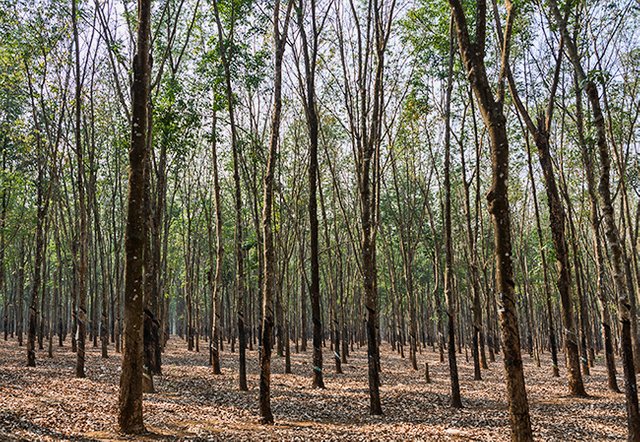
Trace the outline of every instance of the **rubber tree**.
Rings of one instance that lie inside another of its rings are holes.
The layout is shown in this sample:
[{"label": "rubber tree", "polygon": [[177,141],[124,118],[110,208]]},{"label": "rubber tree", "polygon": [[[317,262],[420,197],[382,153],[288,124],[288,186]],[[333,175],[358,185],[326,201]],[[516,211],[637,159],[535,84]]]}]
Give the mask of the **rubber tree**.
[{"label": "rubber tree", "polygon": [[[559,8],[556,0],[550,0],[549,4],[551,11],[566,45],[566,54],[573,67],[578,81],[589,102],[596,134],[596,141],[598,156],[600,160],[600,175],[597,187],[601,212],[604,224],[604,230],[606,241],[610,254],[614,286],[614,290],[617,296],[618,318],[620,322],[620,337],[621,357],[624,371],[627,418],[628,440],[640,441],[640,411],[638,405],[638,399],[636,377],[633,356],[631,330],[631,316],[630,293],[626,280],[623,251],[619,232],[615,217],[613,200],[610,183],[611,161],[599,91],[593,76],[589,76],[583,67],[581,58],[575,41],[568,28],[566,15]],[[569,1],[565,6],[567,12],[573,2]]]},{"label": "rubber tree", "polygon": [[509,142],[504,107],[504,87],[506,68],[509,56],[510,40],[513,23],[513,7],[510,1],[506,0],[507,17],[502,42],[500,76],[495,97],[489,81],[484,60],[486,49],[486,25],[487,5],[485,0],[476,1],[474,38],[472,39],[465,10],[460,0],[449,0],[457,32],[459,51],[489,137],[491,148],[492,181],[487,200],[493,226],[495,269],[495,285],[499,301],[500,322],[504,357],[505,376],[508,398],[512,441],[529,441],[533,440],[525,383],[515,296],[515,287],[513,271],[511,233],[511,220],[508,193],[509,167]]},{"label": "rubber tree", "polygon": [[142,379],[143,375],[143,346],[144,266],[143,260],[146,236],[146,224],[144,216],[145,168],[148,152],[147,134],[149,114],[149,99],[151,67],[150,49],[151,41],[151,0],[138,0],[137,18],[138,22],[136,52],[133,59],[133,80],[131,88],[132,107],[129,158],[129,176],[125,241],[125,274],[123,352],[119,394],[118,423],[121,431],[128,434],[140,434],[144,432]]}]

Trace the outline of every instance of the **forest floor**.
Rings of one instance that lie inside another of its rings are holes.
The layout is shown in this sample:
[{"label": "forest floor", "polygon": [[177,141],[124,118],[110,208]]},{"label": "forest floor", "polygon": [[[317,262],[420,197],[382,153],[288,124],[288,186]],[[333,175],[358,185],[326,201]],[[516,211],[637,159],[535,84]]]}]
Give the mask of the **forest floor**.
[{"label": "forest floor", "polygon": [[[418,356],[420,371],[413,371],[408,359],[402,359],[385,343],[382,348],[381,393],[384,417],[373,417],[368,414],[366,348],[357,349],[343,366],[344,374],[336,375],[330,352],[324,349],[326,390],[310,389],[311,351],[291,355],[293,374],[284,374],[284,358],[274,356],[272,364],[272,404],[276,425],[265,426],[258,423],[258,368],[256,351],[247,351],[249,392],[238,391],[237,353],[222,352],[223,375],[213,375],[208,365],[207,343],[201,343],[201,353],[187,352],[185,342],[173,336],[163,356],[163,375],[155,379],[157,393],[145,395],[144,406],[145,424],[150,433],[140,440],[476,440],[509,440],[509,426],[502,361],[498,359],[483,371],[483,381],[474,381],[472,361],[466,362],[464,353],[458,356],[463,409],[454,411],[449,405],[448,363],[439,363],[439,354],[428,349]],[[111,346],[109,359],[100,359],[100,348],[87,348],[87,379],[74,378],[75,356],[68,345],[54,350],[54,358],[48,358],[46,350],[37,352],[37,368],[25,368],[26,349],[11,341],[0,341],[0,440],[127,440],[116,431],[120,359]],[[590,399],[568,397],[563,369],[560,378],[551,378],[549,354],[544,354],[541,369],[525,354],[525,373],[535,439],[552,441],[624,440],[626,434],[624,396],[606,391],[606,375],[601,356],[585,382]],[[424,361],[429,363],[432,384],[424,381]]]}]

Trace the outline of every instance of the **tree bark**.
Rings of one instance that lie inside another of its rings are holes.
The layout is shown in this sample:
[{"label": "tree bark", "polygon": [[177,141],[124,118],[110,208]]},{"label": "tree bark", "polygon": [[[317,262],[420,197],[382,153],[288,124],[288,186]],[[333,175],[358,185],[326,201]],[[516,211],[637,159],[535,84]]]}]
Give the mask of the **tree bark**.
[{"label": "tree bark", "polygon": [[[220,54],[225,76],[225,85],[231,135],[231,143],[233,162],[233,172],[235,207],[235,230],[234,237],[236,274],[235,279],[238,336],[239,340],[239,390],[248,391],[246,375],[246,341],[245,318],[245,300],[243,246],[242,195],[241,189],[242,187],[239,170],[239,147],[235,117],[233,88],[231,84],[230,55],[225,48],[225,44],[220,44]],[[218,31],[218,36],[221,43],[225,41],[217,0],[213,0],[213,5]]]},{"label": "tree bark", "polygon": [[274,69],[274,97],[268,158],[264,181],[262,225],[264,246],[263,250],[264,276],[262,290],[262,316],[260,359],[260,392],[259,397],[261,422],[265,424],[271,424],[274,420],[271,408],[270,392],[271,388],[271,361],[273,326],[273,295],[276,288],[276,262],[272,226],[273,193],[275,170],[279,139],[282,107],[282,66],[289,21],[293,4],[293,0],[288,1],[282,33],[280,29],[280,0],[276,0],[273,17],[275,54]]},{"label": "tree bark", "polygon": [[78,251],[77,284],[78,296],[77,327],[76,338],[77,342],[76,363],[76,377],[82,378],[86,376],[84,372],[87,318],[86,295],[87,290],[88,244],[87,213],[84,178],[84,159],[81,135],[81,96],[82,86],[80,72],[80,52],[77,23],[77,0],[72,0],[72,17],[75,52],[75,117],[74,126],[75,146],[78,165],[77,172],[78,210],[79,219],[78,230]]},{"label": "tree bark", "polygon": [[37,193],[36,197],[37,205],[37,216],[34,258],[33,277],[31,292],[31,298],[29,310],[29,316],[27,340],[27,366],[32,367],[36,367],[36,359],[35,344],[37,328],[39,292],[41,288],[42,270],[42,266],[44,259],[44,226],[47,209],[46,210],[47,203],[44,196],[44,159],[40,158],[38,168]]},{"label": "tree bark", "polygon": [[494,229],[495,276],[496,288],[500,298],[500,322],[502,333],[505,373],[511,424],[511,438],[515,441],[532,441],[532,434],[521,353],[514,287],[511,238],[511,226],[508,193],[509,159],[509,147],[506,123],[503,108],[504,82],[503,73],[508,56],[512,18],[510,0],[506,2],[508,16],[502,50],[502,66],[498,97],[494,98],[488,80],[484,62],[486,30],[486,2],[482,0],[477,2],[475,41],[471,41],[464,10],[459,0],[449,0],[456,25],[458,43],[462,60],[475,94],[491,142],[492,183],[487,199]]},{"label": "tree bark", "polygon": [[323,378],[322,327],[320,305],[320,287],[318,223],[317,203],[318,171],[318,151],[319,127],[315,95],[315,76],[317,53],[318,32],[316,22],[315,0],[311,0],[309,4],[312,28],[311,42],[308,41],[303,15],[304,5],[303,0],[299,0],[297,13],[301,38],[305,72],[305,84],[302,91],[304,96],[304,105],[309,141],[309,194],[308,211],[310,223],[310,247],[311,275],[309,290],[312,312],[313,334],[313,351],[312,384],[313,388],[325,388]]},{"label": "tree bark", "polygon": [[582,66],[580,57],[575,43],[568,31],[566,19],[562,15],[555,0],[550,0],[551,9],[566,44],[568,58],[572,62],[579,85],[584,85],[584,91],[591,106],[591,110],[596,131],[596,141],[601,167],[600,178],[597,186],[605,228],[605,236],[610,253],[615,293],[617,294],[618,316],[620,323],[620,343],[625,382],[625,391],[627,415],[628,440],[640,441],[640,411],[638,405],[637,385],[633,357],[631,330],[631,309],[628,289],[625,277],[624,258],[620,240],[619,231],[615,220],[613,202],[610,186],[610,172],[611,164],[609,148],[606,137],[605,123],[600,102],[599,92],[595,83],[592,79],[588,78]]},{"label": "tree bark", "polygon": [[447,308],[447,340],[448,358],[451,386],[451,406],[455,408],[462,408],[456,354],[455,334],[456,320],[456,309],[453,288],[453,257],[452,238],[451,205],[450,165],[451,131],[450,123],[451,113],[451,95],[453,84],[453,64],[455,41],[453,22],[451,21],[450,28],[448,76],[445,103],[445,129],[444,182],[444,225],[445,247],[444,289]]},{"label": "tree bark", "polygon": [[562,319],[562,323],[564,330],[564,343],[566,356],[568,385],[570,394],[582,397],[587,396],[581,374],[577,330],[574,322],[573,305],[571,291],[571,278],[569,264],[569,254],[565,231],[566,216],[556,181],[550,150],[549,138],[554,98],[560,72],[560,62],[556,67],[546,114],[540,115],[535,124],[520,99],[511,72],[507,66],[510,90],[516,104],[516,108],[525,122],[526,127],[533,137],[538,152],[538,156],[543,175],[549,208],[549,220],[556,257],[558,273],[556,284],[560,295]]},{"label": "tree bark", "polygon": [[140,434],[144,432],[142,401],[143,349],[144,263],[143,265],[144,245],[146,238],[144,213],[145,165],[148,153],[147,132],[148,127],[151,60],[150,56],[151,12],[151,0],[138,0],[137,50],[133,62],[131,147],[129,153],[129,177],[128,208],[125,243],[125,252],[124,335],[122,369],[120,384],[118,422],[121,431],[130,434]]},{"label": "tree bark", "polygon": [[211,361],[213,374],[221,374],[220,357],[220,342],[221,338],[220,327],[221,314],[220,291],[222,284],[222,269],[224,253],[223,234],[222,203],[218,169],[217,141],[216,139],[217,115],[214,109],[212,124],[212,157],[214,205],[215,217],[215,235],[216,239],[215,266],[213,273],[211,300],[212,306],[211,316],[212,320],[211,327],[211,340],[210,344],[212,351]]}]

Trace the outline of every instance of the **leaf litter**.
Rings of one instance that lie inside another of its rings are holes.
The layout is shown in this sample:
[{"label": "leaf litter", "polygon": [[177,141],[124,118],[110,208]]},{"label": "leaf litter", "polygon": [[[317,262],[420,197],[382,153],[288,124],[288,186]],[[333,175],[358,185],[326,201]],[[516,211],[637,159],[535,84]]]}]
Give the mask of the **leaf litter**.
[{"label": "leaf litter", "polygon": [[[119,433],[117,427],[117,405],[121,358],[110,345],[109,359],[100,358],[100,348],[87,348],[86,379],[74,378],[75,355],[68,346],[54,348],[54,358],[48,358],[45,350],[38,351],[36,368],[25,367],[26,349],[13,341],[0,341],[0,440],[73,440],[94,441],[133,440],[285,440],[361,441],[428,440],[508,441],[510,436],[503,367],[500,358],[482,371],[483,381],[473,381],[473,363],[465,361],[464,353],[457,356],[464,409],[458,410],[449,407],[448,363],[439,363],[439,354],[427,347],[418,355],[419,365],[428,362],[432,383],[426,384],[423,371],[413,371],[409,359],[403,359],[386,344],[382,346],[381,396],[384,416],[368,415],[368,399],[366,347],[353,351],[343,366],[344,374],[335,374],[332,353],[324,348],[324,371],[326,390],[311,389],[311,352],[291,354],[292,374],[284,374],[284,358],[274,354],[272,362],[272,408],[277,424],[266,426],[258,423],[258,390],[259,372],[257,351],[247,351],[248,393],[238,390],[237,353],[221,352],[222,375],[214,375],[208,365],[207,343],[203,342],[199,353],[187,351],[185,341],[172,336],[163,355],[163,375],[154,377],[157,393],[144,395],[145,424],[149,433],[141,437],[128,437]],[[537,367],[531,357],[524,355],[526,382],[535,439],[549,441],[624,440],[626,433],[624,395],[607,391],[605,367],[600,359],[584,382],[590,397],[585,399],[567,396],[566,377],[552,378],[549,354],[542,354],[542,367]]]}]

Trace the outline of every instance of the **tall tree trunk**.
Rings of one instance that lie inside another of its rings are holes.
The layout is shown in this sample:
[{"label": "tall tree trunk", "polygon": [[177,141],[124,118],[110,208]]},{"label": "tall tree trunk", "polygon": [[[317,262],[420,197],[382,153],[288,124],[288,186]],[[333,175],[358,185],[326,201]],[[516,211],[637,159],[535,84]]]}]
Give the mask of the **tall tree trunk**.
[{"label": "tall tree trunk", "polygon": [[[361,254],[363,285],[363,302],[366,309],[366,326],[370,411],[370,415],[382,415],[379,387],[380,383],[379,330],[377,279],[376,248],[380,178],[380,153],[382,117],[384,110],[383,88],[384,84],[384,58],[395,2],[388,5],[386,20],[383,15],[385,3],[381,0],[375,0],[369,3],[369,14],[373,16],[373,26],[374,30],[371,43],[375,58],[375,66],[373,82],[373,90],[369,97],[365,79],[360,72],[359,86],[361,114],[360,121],[360,137],[358,149],[358,169],[357,173],[361,211],[360,217],[361,225]],[[368,102],[371,106],[370,121],[366,120]]]},{"label": "tall tree trunk", "polygon": [[322,328],[320,305],[320,285],[318,225],[317,202],[317,188],[320,184],[318,180],[318,151],[319,127],[315,95],[315,76],[317,53],[318,33],[316,18],[315,2],[311,1],[308,6],[312,24],[311,47],[307,38],[303,15],[304,5],[303,0],[299,0],[297,11],[300,33],[302,40],[305,73],[304,104],[309,140],[309,194],[308,211],[310,223],[310,249],[311,275],[309,290],[312,312],[313,334],[313,351],[312,384],[313,388],[325,388],[323,379]]},{"label": "tall tree trunk", "polygon": [[636,378],[634,366],[631,331],[631,311],[629,293],[625,277],[624,258],[618,229],[615,219],[613,203],[610,186],[610,172],[611,164],[609,148],[606,137],[605,123],[597,87],[594,81],[587,76],[583,68],[576,44],[568,30],[566,21],[558,7],[556,0],[550,0],[551,9],[567,47],[567,54],[574,68],[578,83],[584,86],[584,90],[591,106],[591,110],[596,131],[596,139],[601,168],[600,178],[597,186],[605,229],[605,234],[611,258],[614,286],[618,304],[618,317],[621,324],[620,329],[621,353],[624,372],[627,415],[628,440],[640,441],[640,411],[638,405],[638,399]]},{"label": "tall tree trunk", "polygon": [[455,41],[453,26],[453,21],[451,21],[450,30],[448,76],[445,101],[445,137],[444,176],[444,225],[445,247],[444,289],[447,308],[447,337],[448,357],[451,386],[451,406],[455,408],[462,408],[455,346],[456,309],[453,290],[453,260],[451,210],[450,158],[450,145],[451,129],[450,125],[451,111],[451,95],[453,84],[453,64]]},{"label": "tall tree trunk", "polygon": [[262,316],[260,362],[260,393],[259,397],[261,422],[265,424],[273,423],[274,419],[272,414],[270,393],[271,387],[271,359],[273,327],[273,294],[276,289],[276,261],[272,227],[273,192],[276,161],[280,132],[282,105],[282,66],[289,21],[293,4],[293,0],[288,1],[284,23],[281,36],[280,27],[280,0],[276,0],[273,17],[275,54],[274,69],[274,97],[268,158],[264,182],[262,225],[264,246],[263,250],[264,276],[262,291]]},{"label": "tall tree trunk", "polygon": [[[153,207],[151,181],[152,163],[151,158],[153,154],[152,140],[153,120],[150,116],[147,121],[146,146],[147,155],[145,163],[145,183],[143,208],[144,212],[145,228],[144,255],[144,304],[143,335],[143,364],[144,368],[143,379],[143,393],[154,393],[155,389],[152,375],[161,373],[161,366],[159,330],[159,322],[157,318],[158,304],[157,278],[160,271],[155,254],[156,245],[160,240],[160,234],[154,213],[159,209]],[[152,108],[151,101],[147,107]]]},{"label": "tall tree trunk", "polygon": [[212,308],[211,317],[211,341],[210,343],[212,351],[211,361],[213,374],[221,374],[220,359],[220,347],[221,335],[220,328],[221,312],[220,291],[222,284],[222,269],[224,253],[223,234],[222,203],[218,169],[217,138],[217,114],[214,109],[212,119],[212,158],[215,225],[216,248],[215,255],[215,266],[212,283],[211,304]]},{"label": "tall tree trunk", "polygon": [[640,441],[640,411],[638,405],[638,399],[636,379],[633,356],[633,346],[631,332],[631,309],[628,289],[625,278],[624,259],[620,242],[619,232],[615,221],[613,203],[610,188],[610,157],[605,135],[604,120],[600,106],[598,92],[594,82],[587,81],[585,89],[590,101],[597,134],[597,143],[601,166],[601,171],[598,189],[602,206],[602,212],[605,225],[605,233],[611,256],[614,284],[618,299],[618,316],[621,323],[620,331],[621,353],[625,378],[625,391],[627,410],[628,440]]},{"label": "tall tree trunk", "polygon": [[545,293],[545,301],[547,314],[549,333],[549,343],[551,352],[552,366],[552,371],[553,377],[559,377],[557,342],[554,321],[554,315],[552,306],[551,291],[549,279],[546,255],[539,211],[539,207],[535,182],[533,175],[533,169],[530,146],[527,138],[527,148],[528,168],[530,180],[532,184],[532,196],[534,204],[534,209],[538,242],[541,259],[541,264],[543,272],[543,277]]},{"label": "tall tree trunk", "polygon": [[29,309],[27,340],[27,366],[32,367],[36,367],[36,355],[35,344],[37,329],[39,292],[42,288],[42,271],[44,259],[45,239],[45,225],[49,202],[50,187],[45,194],[45,185],[46,169],[48,154],[44,150],[37,113],[37,109],[34,96],[33,84],[28,65],[25,64],[29,86],[29,94],[31,99],[32,109],[36,130],[37,173],[36,186],[36,208],[37,212],[36,219],[35,244],[32,286],[31,287],[31,297]]},{"label": "tall tree trunk", "polygon": [[39,290],[41,290],[41,286],[42,266],[44,258],[44,226],[46,214],[46,207],[47,203],[44,200],[44,159],[40,159],[38,175],[37,190],[37,219],[34,258],[33,277],[31,291],[31,298],[29,310],[29,317],[27,343],[27,366],[32,367],[36,367],[36,361],[35,344],[37,329]]},{"label": "tall tree trunk", "polygon": [[[230,126],[233,163],[234,196],[235,200],[235,232],[234,236],[236,273],[235,282],[238,336],[239,340],[239,390],[248,391],[246,376],[246,341],[245,318],[245,299],[243,249],[242,192],[242,187],[239,170],[239,146],[235,119],[234,100],[235,100],[231,83],[231,56],[224,44],[220,44],[220,54],[224,70],[226,94]],[[218,36],[221,43],[225,40],[217,0],[213,0],[213,5],[218,31]],[[233,35],[228,36],[232,39]]]},{"label": "tall tree trunk", "polygon": [[300,312],[301,334],[301,344],[300,349],[303,353],[307,351],[307,339],[308,335],[307,322],[307,277],[304,263],[306,258],[304,237],[300,239],[299,254],[299,262],[300,284]]},{"label": "tall tree trunk", "polygon": [[557,286],[560,296],[563,327],[565,331],[564,342],[567,361],[567,375],[570,394],[583,397],[587,395],[584,386],[580,369],[580,360],[578,344],[578,335],[574,321],[573,308],[571,296],[571,279],[569,267],[567,244],[565,234],[565,212],[561,202],[554,175],[551,157],[549,152],[548,133],[543,129],[542,122],[538,123],[539,130],[535,140],[539,156],[541,168],[543,172],[549,205],[550,224],[556,256],[558,272]]},{"label": "tall tree trunk", "polygon": [[[331,329],[333,348],[334,359],[336,374],[342,374],[341,339],[341,325],[338,313],[338,291],[342,292],[342,284],[341,280],[342,274],[342,250],[337,246],[337,259],[335,272],[330,270],[328,275],[330,295],[330,318],[329,320],[332,325]],[[318,191],[320,199],[321,211],[323,220],[325,244],[327,250],[331,249],[331,243],[325,202],[321,186],[319,186]],[[321,182],[320,174],[318,174],[318,181]],[[339,244],[336,239],[336,244]]]},{"label": "tall tree trunk", "polygon": [[608,387],[611,391],[620,392],[616,377],[615,359],[611,325],[611,316],[609,308],[609,297],[605,289],[606,266],[604,260],[604,251],[602,247],[601,229],[598,199],[594,173],[593,156],[587,144],[584,134],[584,119],[582,107],[582,94],[579,88],[576,88],[576,122],[583,166],[585,171],[590,211],[589,218],[593,235],[593,241],[597,278],[596,290],[600,311],[600,318],[605,354],[605,363],[607,370]]},{"label": "tall tree trunk", "polygon": [[[465,215],[468,249],[468,262],[470,269],[470,275],[472,287],[472,322],[473,326],[472,341],[472,348],[474,368],[474,380],[482,380],[481,367],[487,369],[486,357],[484,351],[482,324],[482,311],[480,282],[478,269],[476,243],[475,239],[477,232],[473,231],[471,223],[471,212],[470,189],[472,182],[467,180],[464,144],[460,142],[461,163],[464,192]],[[475,114],[473,117],[476,154],[478,156],[479,144],[477,141],[477,133],[475,119]],[[471,104],[473,99],[470,91]],[[479,174],[477,169],[476,174]]]},{"label": "tall tree trunk", "polygon": [[[8,197],[8,191],[3,185],[0,201],[1,208],[0,209],[0,290],[4,295],[4,340],[8,341],[9,321],[9,299],[8,292],[5,288],[6,281],[5,280],[5,231],[7,212],[9,200]],[[3,148],[2,157],[2,170],[6,170],[6,150]],[[14,316],[16,309],[14,300],[14,308],[13,306]]]},{"label": "tall tree trunk", "polygon": [[131,147],[129,153],[129,176],[128,207],[125,243],[124,337],[122,367],[120,383],[118,421],[121,432],[132,434],[140,434],[145,431],[143,421],[142,394],[143,360],[143,343],[144,269],[143,258],[146,238],[143,202],[146,182],[145,167],[148,153],[147,132],[148,127],[151,62],[150,56],[151,12],[151,0],[138,0],[137,50],[133,62]]},{"label": "tall tree trunk", "polygon": [[23,330],[24,326],[23,324],[24,320],[23,316],[24,282],[25,275],[24,238],[21,238],[19,245],[19,249],[18,266],[16,280],[17,287],[16,294],[17,299],[16,302],[16,308],[17,312],[16,316],[16,332],[19,346],[23,346]]},{"label": "tall tree trunk", "polygon": [[99,219],[99,211],[94,191],[93,198],[94,198],[95,216],[95,235],[98,246],[96,249],[100,255],[99,257],[101,272],[101,314],[100,327],[101,349],[101,356],[104,358],[108,358],[109,324],[108,298],[107,294],[108,290],[108,274],[105,260],[106,251],[104,245],[104,241]]},{"label": "tall tree trunk", "polygon": [[520,346],[520,339],[514,289],[511,237],[511,226],[508,193],[509,159],[509,146],[507,134],[506,120],[503,109],[504,89],[504,72],[509,56],[510,32],[513,18],[511,1],[506,0],[507,16],[502,49],[502,66],[497,99],[493,95],[488,79],[484,62],[486,30],[486,1],[480,0],[477,4],[476,28],[474,33],[475,41],[471,41],[466,18],[462,3],[458,0],[449,0],[456,25],[458,42],[462,60],[475,94],[491,143],[492,183],[487,199],[494,229],[494,244],[496,289],[500,297],[500,322],[502,333],[505,373],[511,424],[511,438],[515,441],[532,441],[532,434]]},{"label": "tall tree trunk", "polygon": [[77,0],[72,0],[72,17],[75,52],[75,119],[74,124],[75,146],[78,164],[77,173],[77,183],[79,215],[79,221],[78,244],[79,250],[77,274],[78,306],[77,319],[77,332],[76,377],[81,378],[85,377],[84,369],[87,319],[86,294],[87,290],[88,244],[87,211],[85,194],[84,173],[84,162],[83,147],[81,137],[81,102],[82,82],[80,72],[80,52],[77,22]]}]

